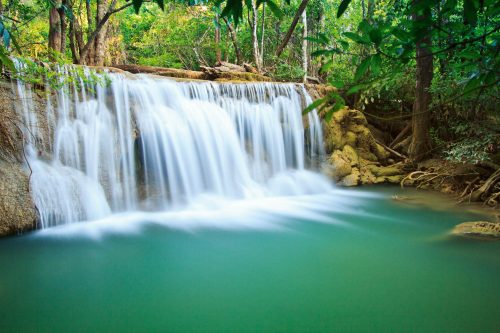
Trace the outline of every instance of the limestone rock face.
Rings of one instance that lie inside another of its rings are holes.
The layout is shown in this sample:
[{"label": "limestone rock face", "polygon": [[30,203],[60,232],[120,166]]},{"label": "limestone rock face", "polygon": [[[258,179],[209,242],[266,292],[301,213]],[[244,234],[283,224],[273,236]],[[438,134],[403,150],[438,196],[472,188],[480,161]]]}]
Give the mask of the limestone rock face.
[{"label": "limestone rock face", "polygon": [[361,184],[369,184],[389,182],[390,183],[398,183],[402,180],[404,173],[404,163],[399,163],[387,166],[388,162],[394,162],[389,159],[389,154],[382,145],[377,142],[369,128],[369,125],[365,117],[360,111],[344,108],[334,114],[330,122],[325,122],[324,128],[325,144],[325,150],[330,155],[327,173],[340,184],[346,186],[355,186]]},{"label": "limestone rock face", "polygon": [[[0,194],[0,236],[10,235],[25,231],[35,229],[37,214],[29,190],[29,170],[25,170],[24,163],[23,143],[24,139],[21,130],[22,121],[15,109],[15,103],[19,97],[13,91],[11,83],[0,80]],[[32,97],[33,107],[37,109],[37,114],[40,118],[37,133],[32,133],[34,139],[43,143],[48,134],[48,126],[46,120],[45,106],[44,103],[45,99],[34,92]]]},{"label": "limestone rock face", "polygon": [[366,160],[383,162],[388,158],[388,154],[383,147],[378,144],[368,127],[368,123],[365,117],[360,111],[344,108],[334,114],[331,121],[325,124],[325,148],[328,154],[337,149],[342,149],[347,144],[354,148],[358,153],[359,156]]},{"label": "limestone rock face", "polygon": [[2,193],[0,200],[0,236],[10,235],[36,228],[36,212],[29,190],[29,177],[27,172],[23,170],[20,164],[16,163],[10,163],[1,161],[0,164],[0,193]]},{"label": "limestone rock face", "polygon": [[348,156],[344,155],[342,151],[337,150],[330,156],[329,161],[332,166],[332,171],[331,175],[336,181],[340,181],[344,177],[352,173],[351,161]]},{"label": "limestone rock face", "polygon": [[487,238],[493,238],[500,239],[500,223],[495,223],[483,221],[476,221],[474,222],[465,222],[455,226],[451,233],[455,235],[478,238],[478,237]]}]

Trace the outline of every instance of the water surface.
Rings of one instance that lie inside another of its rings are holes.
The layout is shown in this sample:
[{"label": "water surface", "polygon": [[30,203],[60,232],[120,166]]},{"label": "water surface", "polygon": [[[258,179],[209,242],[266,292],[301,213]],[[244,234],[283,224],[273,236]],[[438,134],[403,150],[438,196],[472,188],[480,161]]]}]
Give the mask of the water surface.
[{"label": "water surface", "polygon": [[220,208],[207,210],[203,205],[188,212],[124,215],[107,220],[60,227],[0,241],[0,332],[336,332],[498,332],[500,325],[500,243],[446,237],[446,233],[453,225],[476,217],[457,211],[434,210],[424,206],[400,204],[391,200],[391,195],[401,190],[395,188],[370,190],[335,190],[327,195],[264,199],[251,202],[220,203]]}]

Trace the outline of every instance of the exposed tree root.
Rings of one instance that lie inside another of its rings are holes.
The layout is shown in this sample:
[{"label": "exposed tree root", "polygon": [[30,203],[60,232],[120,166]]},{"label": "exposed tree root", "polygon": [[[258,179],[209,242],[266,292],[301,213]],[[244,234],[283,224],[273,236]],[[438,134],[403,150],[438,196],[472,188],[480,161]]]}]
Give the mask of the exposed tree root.
[{"label": "exposed tree root", "polygon": [[499,184],[500,178],[500,169],[497,169],[484,183],[483,185],[471,192],[470,197],[472,201],[483,201],[487,204],[492,199],[496,207],[496,200],[498,192],[500,192]]},{"label": "exposed tree root", "polygon": [[410,185],[418,188],[433,189],[456,194],[459,202],[482,202],[486,205],[497,208],[500,200],[500,169],[497,168],[493,173],[488,176],[484,176],[484,170],[479,166],[452,164],[444,162],[440,165],[437,165],[410,173],[399,183],[402,187]]}]

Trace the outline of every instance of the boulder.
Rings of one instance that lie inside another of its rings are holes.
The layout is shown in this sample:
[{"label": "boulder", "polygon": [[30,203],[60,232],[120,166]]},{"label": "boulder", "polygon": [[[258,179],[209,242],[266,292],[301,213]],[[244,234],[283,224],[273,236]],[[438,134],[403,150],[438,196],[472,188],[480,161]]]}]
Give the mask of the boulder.
[{"label": "boulder", "polygon": [[339,150],[337,150],[330,156],[329,161],[332,167],[330,175],[337,181],[339,181],[344,177],[352,173],[351,161]]},{"label": "boulder", "polygon": [[342,185],[348,187],[356,186],[360,184],[360,177],[361,175],[359,169],[355,168],[354,168],[351,173],[343,178],[340,183]]},{"label": "boulder", "polygon": [[[328,172],[334,180],[343,185],[348,186],[354,186],[358,184],[391,183],[399,183],[405,174],[404,167],[402,163],[393,164],[395,161],[389,159],[389,153],[382,145],[377,142],[370,129],[366,118],[363,113],[357,110],[346,108],[336,112],[330,121],[325,123],[324,127],[325,145],[326,152],[331,155],[328,160],[332,167]],[[351,174],[346,174],[349,169],[346,164],[349,163]],[[387,165],[389,161],[394,165]]]},{"label": "boulder", "polygon": [[478,238],[493,238],[500,239],[500,223],[495,223],[483,221],[476,221],[472,222],[466,222],[459,224],[452,229],[451,234],[461,236]]},{"label": "boulder", "polygon": [[348,144],[361,154],[360,156],[366,159],[373,160],[386,159],[388,155],[384,148],[377,143],[369,128],[366,118],[360,111],[347,108],[335,112],[330,122],[325,123],[325,148],[328,154],[337,149],[343,149],[344,145]]},{"label": "boulder", "polygon": [[400,175],[404,174],[404,165],[401,163],[397,163],[399,164],[395,164],[387,166],[379,166],[372,164],[366,165],[366,168],[371,171],[374,175],[378,177],[382,177]]}]

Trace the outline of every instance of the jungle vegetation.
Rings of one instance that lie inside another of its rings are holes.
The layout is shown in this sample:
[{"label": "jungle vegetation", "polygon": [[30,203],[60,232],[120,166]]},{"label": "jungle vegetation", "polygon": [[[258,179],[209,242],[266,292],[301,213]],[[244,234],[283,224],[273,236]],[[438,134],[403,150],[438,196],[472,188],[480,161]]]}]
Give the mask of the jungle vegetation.
[{"label": "jungle vegetation", "polygon": [[5,72],[15,71],[10,56],[40,61],[105,66],[121,64],[135,64],[197,70],[202,66],[213,66],[222,62],[237,64],[249,63],[259,72],[279,81],[320,82],[335,86],[336,90],[306,109],[319,108],[327,118],[345,105],[358,108],[383,130],[391,134],[389,146],[416,161],[435,155],[451,160],[472,163],[500,164],[498,113],[500,72],[499,68],[500,2],[492,0],[227,0],[190,0],[186,1],[146,0],[0,0],[0,34],[2,42],[0,57]]}]

